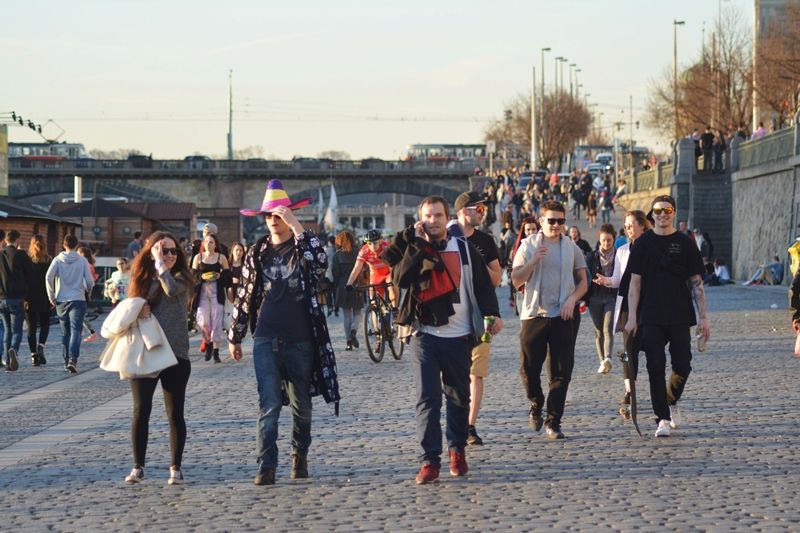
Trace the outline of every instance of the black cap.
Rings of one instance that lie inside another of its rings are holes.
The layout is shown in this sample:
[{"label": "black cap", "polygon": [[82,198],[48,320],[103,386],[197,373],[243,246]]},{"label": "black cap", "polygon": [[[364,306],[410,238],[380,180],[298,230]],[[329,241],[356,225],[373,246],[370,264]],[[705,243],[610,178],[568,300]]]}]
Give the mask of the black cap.
[{"label": "black cap", "polygon": [[651,209],[657,202],[665,202],[671,204],[672,208],[676,208],[676,203],[673,197],[668,195],[659,195],[654,198],[651,203]]},{"label": "black cap", "polygon": [[454,205],[456,213],[465,207],[469,207],[484,203],[485,201],[484,197],[480,194],[471,190],[470,192],[465,192],[459,195],[455,201]]}]

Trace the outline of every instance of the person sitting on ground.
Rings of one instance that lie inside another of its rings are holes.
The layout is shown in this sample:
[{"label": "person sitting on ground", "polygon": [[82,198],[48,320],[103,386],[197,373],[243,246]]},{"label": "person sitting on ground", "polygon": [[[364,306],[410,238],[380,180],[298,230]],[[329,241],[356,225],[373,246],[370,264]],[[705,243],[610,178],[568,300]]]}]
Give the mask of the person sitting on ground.
[{"label": "person sitting on ground", "polygon": [[747,281],[742,284],[746,286],[753,285],[779,285],[782,283],[784,274],[784,267],[777,255],[773,257],[773,262],[768,264],[762,264],[748,281]]},{"label": "person sitting on ground", "polygon": [[733,283],[731,279],[730,275],[724,260],[721,258],[717,258],[714,262],[714,267],[715,275],[718,281],[721,285]]}]

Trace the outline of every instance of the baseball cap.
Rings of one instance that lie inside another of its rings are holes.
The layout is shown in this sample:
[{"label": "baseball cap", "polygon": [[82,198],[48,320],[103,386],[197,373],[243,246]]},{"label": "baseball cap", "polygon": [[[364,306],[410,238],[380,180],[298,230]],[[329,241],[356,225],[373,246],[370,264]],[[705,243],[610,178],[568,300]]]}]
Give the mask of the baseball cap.
[{"label": "baseball cap", "polygon": [[466,207],[469,207],[484,203],[485,201],[482,195],[473,191],[465,192],[459,195],[455,201],[454,207],[456,212],[457,212]]},{"label": "baseball cap", "polygon": [[651,203],[651,209],[657,202],[665,202],[671,204],[672,208],[676,208],[676,203],[673,197],[669,195],[659,195],[654,198]]}]

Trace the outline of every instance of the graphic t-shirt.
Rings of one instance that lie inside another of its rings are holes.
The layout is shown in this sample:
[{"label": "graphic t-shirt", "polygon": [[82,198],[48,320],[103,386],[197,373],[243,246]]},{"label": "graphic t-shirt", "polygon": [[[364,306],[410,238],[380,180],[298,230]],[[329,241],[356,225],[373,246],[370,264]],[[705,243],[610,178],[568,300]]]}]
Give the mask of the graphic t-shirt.
[{"label": "graphic t-shirt", "polygon": [[649,230],[636,240],[631,250],[628,268],[632,274],[637,274],[642,277],[641,285],[638,320],[639,325],[683,325],[692,326],[696,324],[696,318],[689,288],[687,282],[692,275],[701,275],[704,271],[703,262],[697,247],[686,235],[677,231],[667,236],[660,236]]},{"label": "graphic t-shirt", "polygon": [[255,338],[279,338],[289,342],[299,342],[313,339],[306,298],[301,286],[299,260],[294,240],[290,239],[281,244],[270,246],[262,261],[262,279],[265,286],[265,293],[256,324]]},{"label": "graphic t-shirt", "polygon": [[384,282],[390,274],[390,267],[383,262],[380,257],[384,250],[388,248],[389,244],[385,241],[381,241],[376,251],[373,251],[368,244],[364,244],[361,248],[357,257],[357,261],[367,264],[370,269],[370,284],[376,284]]},{"label": "graphic t-shirt", "polygon": [[487,265],[494,260],[499,260],[499,253],[493,237],[484,232],[476,229],[471,236],[466,239],[477,249]]}]

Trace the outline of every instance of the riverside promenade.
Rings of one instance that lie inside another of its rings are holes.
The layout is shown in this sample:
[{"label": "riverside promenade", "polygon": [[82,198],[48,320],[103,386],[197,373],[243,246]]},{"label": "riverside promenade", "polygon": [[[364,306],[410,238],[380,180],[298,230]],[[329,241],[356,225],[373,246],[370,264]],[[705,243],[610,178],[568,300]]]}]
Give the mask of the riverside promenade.
[{"label": "riverside promenade", "polygon": [[[382,531],[530,531],[538,529],[617,530],[800,530],[800,425],[796,422],[800,395],[800,359],[794,359],[785,292],[781,288],[725,286],[708,288],[713,336],[707,352],[696,355],[682,405],[684,423],[669,439],[656,439],[644,367],[639,382],[641,440],[617,412],[623,382],[617,362],[609,375],[598,375],[591,321],[584,315],[578,340],[575,370],[563,424],[567,440],[550,441],[528,428],[527,405],[518,375],[518,322],[505,308],[506,328],[494,341],[491,371],[478,428],[487,445],[468,448],[469,475],[452,479],[445,469],[438,485],[415,486],[417,467],[412,370],[409,358],[372,363],[363,348],[346,353],[340,319],[330,318],[343,399],[339,419],[321,399],[315,399],[309,480],[289,480],[289,415],[282,412],[278,480],[274,487],[254,487],[256,394],[249,340],[244,362],[206,363],[194,355],[187,402],[188,438],[183,468],[188,484],[168,487],[168,437],[161,392],[156,393],[145,483],[129,486],[122,481],[132,465],[129,431],[131,404],[128,383],[95,367],[102,343],[84,345],[78,376],[67,376],[52,351],[46,368],[31,368],[27,359],[15,374],[0,373],[0,490],[4,494],[1,531]],[[497,293],[505,307],[507,289],[499,288]]]}]

